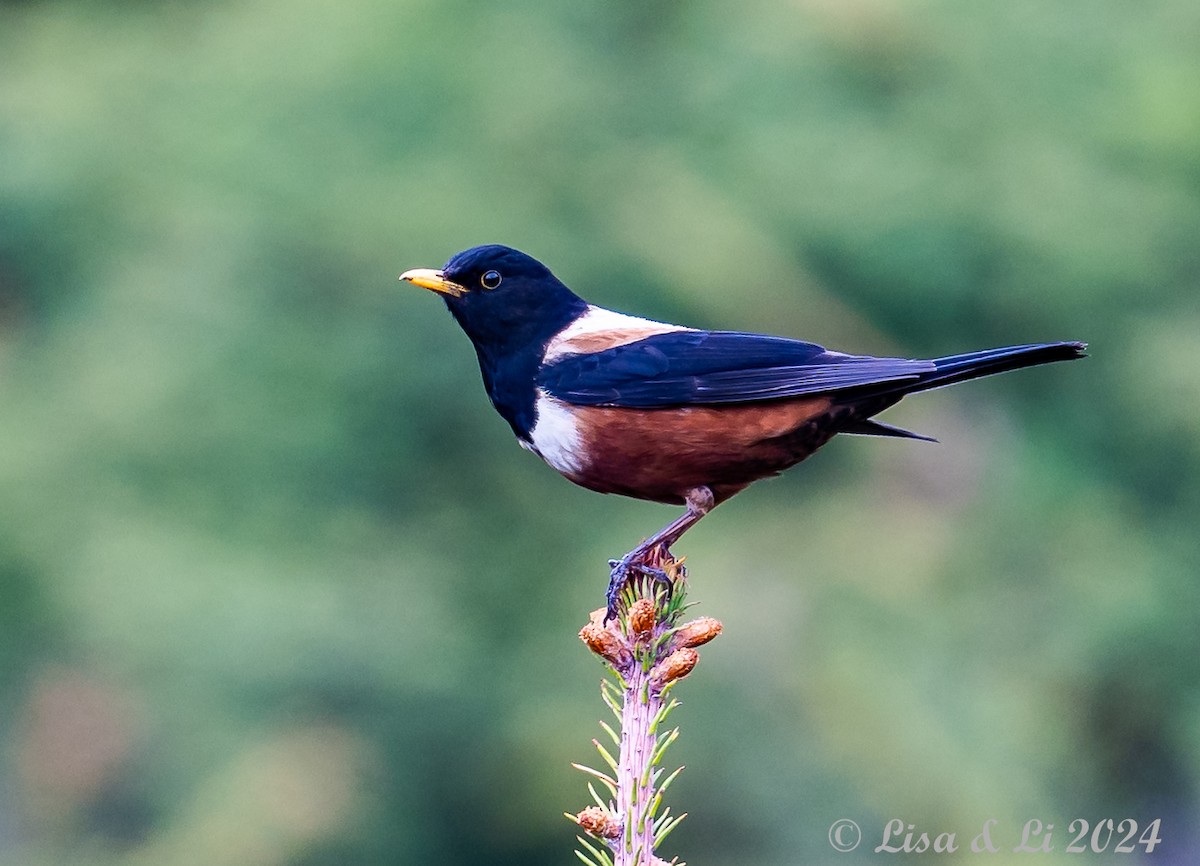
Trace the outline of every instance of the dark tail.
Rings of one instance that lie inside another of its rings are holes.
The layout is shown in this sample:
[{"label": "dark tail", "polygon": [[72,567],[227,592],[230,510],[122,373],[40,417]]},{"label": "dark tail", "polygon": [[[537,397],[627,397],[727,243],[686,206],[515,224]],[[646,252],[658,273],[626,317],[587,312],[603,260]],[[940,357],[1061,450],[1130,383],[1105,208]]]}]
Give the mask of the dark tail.
[{"label": "dark tail", "polygon": [[922,375],[914,382],[898,384],[897,390],[910,393],[937,388],[976,378],[1031,366],[1085,357],[1086,344],[1081,342],[1059,342],[1006,347],[938,358],[933,360],[936,370]]},{"label": "dark tail", "polygon": [[[1006,347],[932,359],[935,370],[919,374],[917,378],[885,384],[878,390],[871,389],[866,405],[873,407],[869,411],[873,414],[893,404],[906,394],[942,387],[971,379],[1042,364],[1083,358],[1087,344],[1080,342],[1060,342]],[[937,441],[928,437],[870,419],[860,419],[844,426],[839,432],[861,435],[887,436]],[[873,402],[873,398],[884,397],[885,403]]]}]

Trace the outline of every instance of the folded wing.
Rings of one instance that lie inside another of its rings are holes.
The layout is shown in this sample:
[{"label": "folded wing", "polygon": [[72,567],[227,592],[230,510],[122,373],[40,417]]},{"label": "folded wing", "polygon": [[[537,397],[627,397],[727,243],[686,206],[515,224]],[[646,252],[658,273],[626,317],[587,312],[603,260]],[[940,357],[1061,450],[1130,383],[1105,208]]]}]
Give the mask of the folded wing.
[{"label": "folded wing", "polygon": [[844,355],[811,343],[748,333],[716,331],[680,331],[656,335],[599,352],[566,355],[539,370],[538,386],[557,399],[577,405],[652,408],[751,402],[839,392],[889,384],[915,383],[938,371],[933,361]]}]

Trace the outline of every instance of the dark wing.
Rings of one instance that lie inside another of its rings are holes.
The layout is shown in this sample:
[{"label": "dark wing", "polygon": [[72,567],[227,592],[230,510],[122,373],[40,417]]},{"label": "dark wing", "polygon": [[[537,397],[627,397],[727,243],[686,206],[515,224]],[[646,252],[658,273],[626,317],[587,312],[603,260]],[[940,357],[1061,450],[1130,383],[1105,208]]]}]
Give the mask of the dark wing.
[{"label": "dark wing", "polygon": [[572,404],[652,408],[704,404],[729,404],[813,395],[915,380],[936,370],[932,362],[839,354],[807,342],[740,332],[680,331],[657,335],[599,352],[567,355],[542,367],[537,384],[551,396]]}]

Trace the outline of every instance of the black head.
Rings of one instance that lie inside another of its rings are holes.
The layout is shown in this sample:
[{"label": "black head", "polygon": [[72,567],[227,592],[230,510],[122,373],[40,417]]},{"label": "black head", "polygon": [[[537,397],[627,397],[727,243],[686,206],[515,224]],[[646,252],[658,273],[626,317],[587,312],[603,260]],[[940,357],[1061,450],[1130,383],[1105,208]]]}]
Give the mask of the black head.
[{"label": "black head", "polygon": [[482,354],[494,357],[517,351],[528,351],[543,348],[550,338],[582,313],[588,305],[564,285],[542,263],[519,251],[502,245],[486,245],[472,248],[454,255],[441,270],[419,269],[406,272],[400,279],[440,293],[452,314]]},{"label": "black head", "polygon": [[486,389],[493,404],[518,436],[527,439],[535,421],[536,378],[548,341],[587,310],[587,304],[567,288],[542,263],[514,249],[496,244],[471,248],[452,257],[441,270],[418,269],[405,272],[400,279],[441,294],[450,311],[474,344]]}]

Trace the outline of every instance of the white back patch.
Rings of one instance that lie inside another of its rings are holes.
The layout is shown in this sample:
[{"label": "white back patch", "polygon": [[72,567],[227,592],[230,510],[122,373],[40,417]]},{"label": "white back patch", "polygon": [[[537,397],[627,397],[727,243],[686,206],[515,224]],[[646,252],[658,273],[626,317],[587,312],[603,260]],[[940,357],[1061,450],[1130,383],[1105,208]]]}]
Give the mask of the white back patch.
[{"label": "white back patch", "polygon": [[593,342],[594,338],[606,332],[612,332],[613,338],[610,348],[639,340],[652,335],[676,331],[691,330],[680,326],[629,315],[590,305],[587,311],[555,336],[547,345],[543,363],[550,363],[565,355],[585,349],[583,344]]},{"label": "white back patch", "polygon": [[546,463],[562,474],[569,476],[579,473],[587,463],[582,451],[582,438],[571,412],[565,404],[547,395],[543,390],[539,389],[535,405],[536,421],[530,433],[532,447]]}]

